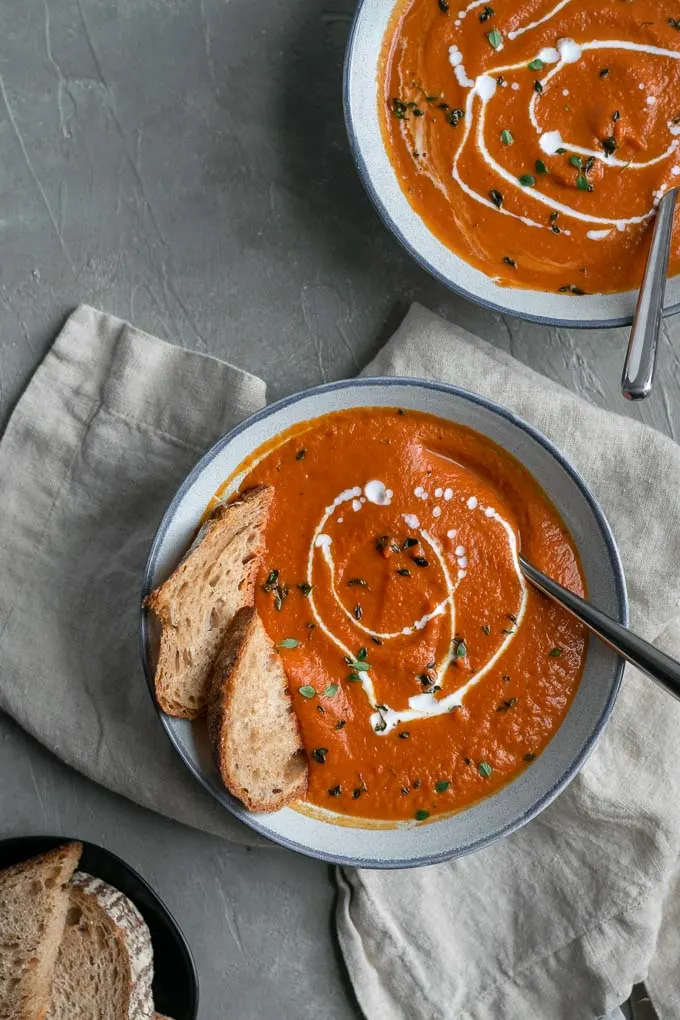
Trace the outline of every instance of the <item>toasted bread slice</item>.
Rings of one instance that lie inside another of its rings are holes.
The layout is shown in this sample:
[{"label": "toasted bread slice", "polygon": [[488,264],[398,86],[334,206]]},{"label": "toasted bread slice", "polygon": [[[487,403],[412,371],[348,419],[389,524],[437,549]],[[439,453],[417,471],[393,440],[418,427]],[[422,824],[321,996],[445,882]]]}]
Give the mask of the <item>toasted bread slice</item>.
[{"label": "toasted bread slice", "polygon": [[208,711],[208,729],[217,768],[227,789],[251,811],[275,811],[307,792],[308,765],[281,658],[254,607],[245,607],[239,610],[226,634],[213,670]]},{"label": "toasted bread slice", "polygon": [[65,929],[54,971],[51,1007],[46,1020],[151,1020],[154,1014],[152,990],[153,952],[149,930],[139,911],[123,893],[97,878],[78,872],[73,877],[69,890],[70,898]]},{"label": "toasted bread slice", "polygon": [[194,719],[206,708],[210,671],[225,633],[240,606],[253,605],[255,580],[262,547],[265,526],[274,491],[271,486],[260,486],[246,492],[234,503],[219,505],[206,522],[189,551],[169,579],[148,596],[144,603],[161,619],[162,631],[155,680],[156,697],[161,708],[170,715]]},{"label": "toasted bread slice", "polygon": [[4,1020],[34,1020],[45,1015],[49,1005],[52,976],[65,924],[69,902],[68,883],[82,853],[82,843],[72,843],[0,872],[0,1017]]}]

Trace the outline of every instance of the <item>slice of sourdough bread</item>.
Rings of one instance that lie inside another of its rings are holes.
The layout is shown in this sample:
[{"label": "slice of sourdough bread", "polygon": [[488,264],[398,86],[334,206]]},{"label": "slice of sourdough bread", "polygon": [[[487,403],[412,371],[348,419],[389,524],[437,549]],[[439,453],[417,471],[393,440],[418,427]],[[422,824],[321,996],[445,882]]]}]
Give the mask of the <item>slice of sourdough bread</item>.
[{"label": "slice of sourdough bread", "polygon": [[33,1020],[45,1016],[48,1006],[53,971],[65,925],[69,901],[67,885],[78,862],[82,849],[81,843],[72,843],[0,872],[0,1019],[5,1020]]},{"label": "slice of sourdough bread", "polygon": [[136,907],[123,893],[97,878],[78,872],[73,877],[69,891],[70,897],[65,930],[55,967],[52,985],[52,1003],[46,1020],[151,1020],[154,1014],[152,991],[153,951],[148,927]]},{"label": "slice of sourdough bread", "polygon": [[239,610],[226,634],[213,670],[208,711],[208,729],[216,764],[226,788],[251,811],[275,811],[294,799],[303,796],[307,789],[308,765],[281,658],[254,607],[245,607]]},{"label": "slice of sourdough bread", "polygon": [[200,531],[192,547],[169,579],[148,596],[144,603],[160,618],[162,630],[155,680],[156,697],[160,706],[167,714],[193,719],[200,715],[206,706],[210,671],[224,635],[236,612],[241,606],[253,604],[255,580],[263,543],[264,530],[274,491],[271,486],[259,486],[243,493],[237,502],[218,506]]}]

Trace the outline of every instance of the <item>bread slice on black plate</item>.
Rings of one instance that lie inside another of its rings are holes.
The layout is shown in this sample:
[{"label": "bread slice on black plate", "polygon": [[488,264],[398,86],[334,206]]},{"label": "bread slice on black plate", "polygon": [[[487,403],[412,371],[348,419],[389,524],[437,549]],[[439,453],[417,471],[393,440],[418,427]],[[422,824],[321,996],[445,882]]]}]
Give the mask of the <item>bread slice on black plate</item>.
[{"label": "bread slice on black plate", "polygon": [[281,658],[255,609],[246,606],[237,612],[226,634],[212,673],[208,714],[208,729],[215,761],[226,788],[251,811],[271,812],[304,795],[307,789],[308,765]]},{"label": "bread slice on black plate", "polygon": [[83,846],[76,841],[0,872],[0,1017],[15,1020],[35,1020],[45,1015],[49,1005],[52,977],[65,925],[69,903],[68,884],[80,858]]},{"label": "bread slice on black plate", "polygon": [[64,933],[54,970],[52,985],[52,1003],[46,1020],[152,1020],[154,1013],[152,990],[153,966],[153,951],[149,930],[139,911],[123,893],[99,879],[78,871],[72,878],[69,890],[69,906]]},{"label": "bread slice on black plate", "polygon": [[160,619],[162,630],[155,680],[156,697],[161,708],[170,715],[194,719],[203,712],[207,703],[210,672],[226,631],[239,607],[253,605],[255,580],[262,548],[264,529],[274,493],[272,486],[259,486],[243,493],[237,501],[217,507],[201,529],[192,547],[169,579],[146,598],[145,604]]}]

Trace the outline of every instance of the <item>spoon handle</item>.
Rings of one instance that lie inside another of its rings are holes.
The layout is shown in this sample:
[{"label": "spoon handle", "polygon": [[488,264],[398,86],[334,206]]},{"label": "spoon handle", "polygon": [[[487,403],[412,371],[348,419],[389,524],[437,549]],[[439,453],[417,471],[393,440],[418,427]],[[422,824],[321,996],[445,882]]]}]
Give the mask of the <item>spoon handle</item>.
[{"label": "spoon handle", "polygon": [[661,685],[668,692],[680,700],[680,663],[670,657],[591,604],[560,585],[525,560],[520,556],[519,561],[524,575],[536,587],[561,605],[603,641],[634,666]]},{"label": "spoon handle", "polygon": [[639,293],[624,366],[621,387],[623,396],[631,400],[643,399],[648,396],[652,388],[661,318],[663,307],[675,209],[678,189],[674,188],[665,195],[658,206],[647,263]]}]

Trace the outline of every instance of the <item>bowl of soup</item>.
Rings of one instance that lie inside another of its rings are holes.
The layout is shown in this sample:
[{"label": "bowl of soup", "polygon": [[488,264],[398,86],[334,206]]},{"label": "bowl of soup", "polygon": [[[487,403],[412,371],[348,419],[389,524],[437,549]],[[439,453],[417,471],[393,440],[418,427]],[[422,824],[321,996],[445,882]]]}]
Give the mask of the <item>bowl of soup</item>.
[{"label": "bowl of soup", "polygon": [[[326,860],[366,867],[405,867],[432,863],[480,849],[529,821],[569,783],[590,753],[612,709],[623,665],[610,648],[589,639],[580,624],[525,583],[518,565],[519,550],[540,568],[625,623],[625,585],[616,546],[604,516],[582,479],[544,436],[498,405],[455,387],[424,381],[385,378],[337,382],[289,397],[253,416],[215,445],[183,483],[162,521],[149,557],[143,589],[150,591],[169,575],[190,546],[200,522],[213,507],[259,485],[271,486],[273,495],[255,587],[255,606],[268,634],[280,652],[309,767],[306,797],[272,814],[252,813],[226,791],[212,762],[204,722],[160,716],[167,734],[186,766],[223,807],[258,832],[287,847]],[[146,673],[152,683],[154,667],[150,620],[142,618]]]},{"label": "bowl of soup", "polygon": [[[528,0],[521,4],[411,0],[361,0],[348,44],[345,72],[345,112],[350,142],[359,173],[383,220],[415,258],[446,285],[484,306],[544,323],[583,326],[621,325],[631,321],[658,203],[665,192],[680,182],[680,20],[651,0],[624,3],[605,0]],[[680,308],[680,221],[673,236],[666,304],[667,314]]]}]

